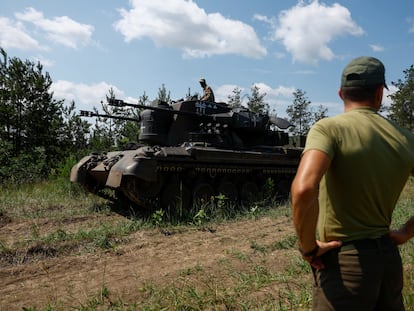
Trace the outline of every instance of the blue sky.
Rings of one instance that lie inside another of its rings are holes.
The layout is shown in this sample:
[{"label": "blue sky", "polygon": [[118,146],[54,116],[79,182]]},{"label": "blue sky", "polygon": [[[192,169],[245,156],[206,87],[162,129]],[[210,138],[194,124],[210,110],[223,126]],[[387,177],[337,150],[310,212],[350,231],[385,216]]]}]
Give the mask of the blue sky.
[{"label": "blue sky", "polygon": [[[240,87],[242,94],[250,94],[250,87],[255,84],[266,94],[265,100],[280,117],[286,116],[286,107],[293,102],[292,92],[299,88],[304,91],[314,107],[325,105],[330,116],[342,112],[342,105],[337,95],[342,68],[353,58],[364,54],[382,59],[386,67],[387,84],[404,78],[403,70],[408,69],[414,62],[414,2],[410,0],[340,0],[336,1],[204,0],[147,0],[113,1],[106,0],[70,1],[42,0],[3,0],[0,15],[0,46],[12,57],[40,61],[53,80],[52,90],[57,99],[75,100],[77,109],[90,109],[104,99],[111,86],[118,97],[132,102],[145,93],[154,100],[162,83],[170,91],[172,100],[182,98],[189,92],[201,92],[198,79],[203,76],[213,89],[218,101],[225,101],[235,87]],[[390,86],[390,94],[396,89]]]}]

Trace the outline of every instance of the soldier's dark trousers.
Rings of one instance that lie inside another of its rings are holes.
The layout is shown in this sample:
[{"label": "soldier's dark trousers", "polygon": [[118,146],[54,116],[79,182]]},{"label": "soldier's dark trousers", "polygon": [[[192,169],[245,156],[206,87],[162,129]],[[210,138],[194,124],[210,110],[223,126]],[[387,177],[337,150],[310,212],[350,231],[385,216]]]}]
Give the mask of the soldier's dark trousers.
[{"label": "soldier's dark trousers", "polygon": [[330,251],[321,257],[325,265],[325,269],[314,271],[315,282],[313,290],[313,304],[312,309],[316,311],[329,310],[342,311],[352,311],[385,310],[389,311],[398,310],[404,310],[402,298],[403,276],[401,258],[397,247],[387,234],[381,238],[361,240],[345,243],[341,248]]}]

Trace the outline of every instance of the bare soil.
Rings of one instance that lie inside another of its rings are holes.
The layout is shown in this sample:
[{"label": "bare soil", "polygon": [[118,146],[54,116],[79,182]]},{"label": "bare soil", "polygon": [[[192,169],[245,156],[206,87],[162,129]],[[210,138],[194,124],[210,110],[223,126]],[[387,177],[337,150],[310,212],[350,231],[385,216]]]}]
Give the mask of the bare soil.
[{"label": "bare soil", "polygon": [[[200,267],[211,277],[219,278],[223,275],[223,265],[218,263],[228,260],[234,269],[244,270],[245,261],[235,259],[235,254],[242,254],[267,265],[270,271],[282,270],[291,257],[297,255],[294,249],[281,250],[273,249],[269,252],[261,252],[251,245],[268,246],[282,240],[288,235],[294,235],[291,220],[284,215],[277,218],[265,217],[256,219],[235,221],[206,228],[192,227],[165,229],[144,229],[124,237],[111,249],[92,248],[79,242],[61,240],[54,244],[35,244],[28,247],[23,241],[37,235],[42,236],[52,232],[69,232],[81,227],[89,227],[104,223],[110,224],[122,219],[121,215],[108,213],[107,215],[95,214],[88,216],[74,216],[63,220],[43,219],[17,221],[0,214],[0,241],[7,245],[26,245],[11,251],[3,250],[0,242],[0,310],[20,310],[24,307],[40,310],[49,304],[58,303],[68,309],[78,307],[95,296],[105,287],[111,292],[111,297],[116,297],[127,303],[143,299],[141,289],[147,284],[154,284],[158,286],[168,286],[182,277],[183,272]],[[203,281],[203,274],[193,276],[192,282]],[[230,281],[223,278],[223,284]]]}]

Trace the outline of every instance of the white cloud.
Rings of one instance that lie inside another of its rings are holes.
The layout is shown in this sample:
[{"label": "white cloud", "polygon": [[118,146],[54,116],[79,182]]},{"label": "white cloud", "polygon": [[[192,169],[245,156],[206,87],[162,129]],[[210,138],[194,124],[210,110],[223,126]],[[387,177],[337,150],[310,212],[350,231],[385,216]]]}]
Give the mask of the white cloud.
[{"label": "white cloud", "polygon": [[296,88],[291,86],[289,87],[283,86],[279,86],[270,90],[272,91],[268,93],[274,96],[288,98],[293,98],[293,92],[296,91]]},{"label": "white cloud", "polygon": [[244,90],[245,89],[237,85],[231,84],[226,84],[218,87],[214,90],[215,97],[217,102],[228,102],[228,96],[234,95],[233,94],[233,90],[237,88],[239,88],[241,91],[241,96],[243,96]]},{"label": "white cloud", "polygon": [[380,52],[384,51],[384,47],[379,45],[373,44],[370,45],[370,46],[373,51],[376,52]]},{"label": "white cloud", "polygon": [[43,16],[43,13],[38,11],[33,8],[27,8],[24,13],[15,13],[15,17],[22,22],[31,23],[45,32],[46,37],[53,42],[75,49],[80,45],[85,45],[89,43],[94,29],[93,26],[79,23],[66,16],[55,17],[52,19],[48,19]]},{"label": "white cloud", "polygon": [[34,57],[36,61],[40,62],[43,65],[41,66],[48,67],[52,67],[55,63],[55,61],[44,57],[45,56],[39,55]]},{"label": "white cloud", "polygon": [[311,64],[315,64],[320,60],[330,60],[335,57],[334,53],[331,49],[328,44],[333,40],[339,36],[349,34],[354,36],[358,36],[364,34],[364,30],[354,22],[348,9],[336,3],[331,6],[327,6],[315,0],[306,6],[302,0],[295,6],[288,10],[282,11],[279,15],[277,21],[271,21],[274,28],[274,34],[273,39],[280,40],[283,44],[286,50],[292,54],[293,61],[298,61]]},{"label": "white cloud", "polygon": [[34,39],[30,36],[22,23],[16,22],[4,17],[0,17],[0,46],[5,49],[14,48],[25,50],[45,50],[46,48],[41,45],[38,41]]},{"label": "white cloud", "polygon": [[274,87],[270,86],[265,83],[259,83],[254,83],[259,89],[260,94],[267,93],[263,100],[268,103],[272,112],[272,113],[276,113],[279,117],[286,117],[286,108],[293,103],[293,92],[297,89],[292,86],[286,87],[288,86],[280,86]]},{"label": "white cloud", "polygon": [[[101,101],[106,101],[106,96],[110,88],[112,88],[117,98],[124,98],[124,92],[116,87],[105,82],[103,82],[87,85],[89,84],[75,83],[69,81],[59,80],[51,85],[51,89],[54,93],[54,97],[59,100],[64,99],[66,100],[66,103],[74,101],[76,106],[78,110],[84,109],[89,110],[94,107],[99,108]],[[135,102],[136,100],[132,101]]]},{"label": "white cloud", "polygon": [[258,14],[254,14],[253,19],[256,20],[271,24],[273,23],[273,20],[270,18],[266,16]]},{"label": "white cloud", "polygon": [[115,29],[123,35],[126,42],[145,37],[149,37],[157,45],[178,48],[184,50],[184,57],[203,57],[224,54],[239,54],[247,57],[260,58],[267,54],[266,49],[261,45],[260,41],[252,27],[240,21],[229,19],[218,13],[208,14],[193,1],[179,0],[130,0],[132,8],[128,10],[124,9],[119,10],[122,18],[114,24]]}]

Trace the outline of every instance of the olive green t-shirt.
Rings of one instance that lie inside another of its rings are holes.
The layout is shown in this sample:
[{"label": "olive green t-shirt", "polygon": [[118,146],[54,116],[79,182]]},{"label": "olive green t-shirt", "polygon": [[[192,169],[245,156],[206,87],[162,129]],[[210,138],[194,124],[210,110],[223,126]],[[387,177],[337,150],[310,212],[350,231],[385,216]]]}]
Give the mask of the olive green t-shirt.
[{"label": "olive green t-shirt", "polygon": [[311,129],[308,135],[304,152],[311,149],[315,149],[325,152],[331,159],[331,165],[321,181],[320,186],[319,201],[320,209],[318,227],[319,238],[323,241],[338,240],[347,241],[365,238],[376,238],[388,232],[393,210],[410,173],[414,167],[414,135],[410,132],[385,119],[370,108],[356,108],[337,116],[323,119],[317,122]]}]

